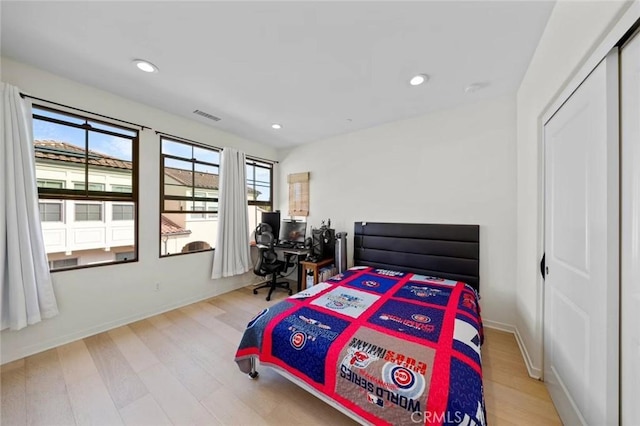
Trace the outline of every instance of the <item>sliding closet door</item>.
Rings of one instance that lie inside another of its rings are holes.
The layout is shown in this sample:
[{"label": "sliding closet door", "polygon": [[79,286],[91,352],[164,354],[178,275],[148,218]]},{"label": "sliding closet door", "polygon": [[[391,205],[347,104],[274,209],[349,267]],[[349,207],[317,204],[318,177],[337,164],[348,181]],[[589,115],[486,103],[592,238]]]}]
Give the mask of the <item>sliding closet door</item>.
[{"label": "sliding closet door", "polygon": [[621,175],[622,179],[621,186],[622,201],[621,224],[621,343],[621,420],[623,425],[634,425],[640,422],[640,244],[640,36],[636,36],[621,50]]},{"label": "sliding closet door", "polygon": [[612,51],[590,74],[544,126],[545,172],[545,247],[547,268],[544,291],[544,379],[564,424],[614,425],[618,423],[619,271],[619,191],[618,58],[617,51]]}]

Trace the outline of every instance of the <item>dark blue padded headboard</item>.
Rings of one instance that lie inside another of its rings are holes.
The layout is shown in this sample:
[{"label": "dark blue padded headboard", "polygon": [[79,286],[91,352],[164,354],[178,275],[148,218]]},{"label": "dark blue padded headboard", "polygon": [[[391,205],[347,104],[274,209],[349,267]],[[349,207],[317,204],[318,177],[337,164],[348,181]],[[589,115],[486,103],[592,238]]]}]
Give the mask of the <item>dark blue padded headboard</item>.
[{"label": "dark blue padded headboard", "polygon": [[445,278],[466,282],[479,291],[480,282],[479,269],[479,225],[425,224],[396,223],[355,222],[354,243],[354,266],[370,266]]}]

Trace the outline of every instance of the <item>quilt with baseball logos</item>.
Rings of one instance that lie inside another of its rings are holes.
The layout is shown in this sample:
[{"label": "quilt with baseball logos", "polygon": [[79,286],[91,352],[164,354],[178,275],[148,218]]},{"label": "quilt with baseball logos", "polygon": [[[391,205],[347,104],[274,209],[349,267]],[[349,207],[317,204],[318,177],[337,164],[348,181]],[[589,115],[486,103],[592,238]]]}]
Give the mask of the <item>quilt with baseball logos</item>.
[{"label": "quilt with baseball logos", "polygon": [[399,425],[447,425],[451,424],[486,425],[481,364],[482,327],[477,295],[474,289],[464,283],[438,278],[366,267],[356,267],[294,295],[260,312],[248,325],[237,351],[235,359],[241,371],[249,374],[251,367],[250,357],[259,357],[260,363],[276,367],[320,393],[364,423]]}]

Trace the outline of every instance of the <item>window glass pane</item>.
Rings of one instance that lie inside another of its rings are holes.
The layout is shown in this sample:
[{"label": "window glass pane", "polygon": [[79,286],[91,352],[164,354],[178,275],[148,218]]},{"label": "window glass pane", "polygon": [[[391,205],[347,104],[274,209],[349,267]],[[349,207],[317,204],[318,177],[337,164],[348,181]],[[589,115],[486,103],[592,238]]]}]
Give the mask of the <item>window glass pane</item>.
[{"label": "window glass pane", "polygon": [[37,182],[37,186],[43,188],[65,189],[65,183],[64,181],[52,180],[38,179]]},{"label": "window glass pane", "polygon": [[164,158],[164,195],[185,196],[191,195],[193,184],[193,179],[192,164],[193,163],[169,158]]},{"label": "window glass pane", "polygon": [[111,190],[112,192],[131,193],[132,191],[132,186],[126,185],[117,185],[111,184]]},{"label": "window glass pane", "polygon": [[[118,137],[94,132],[88,132],[89,136],[89,182],[90,190],[100,190],[104,191],[107,185],[117,185],[132,186],[132,166],[133,142],[131,139]],[[102,189],[91,189],[92,184],[100,187]]]},{"label": "window glass pane", "polygon": [[93,129],[98,129],[105,130],[110,132],[122,134],[124,136],[136,137],[138,132],[131,130],[126,129],[116,126],[110,125],[89,120],[89,123]]},{"label": "window glass pane", "polygon": [[[105,184],[103,183],[94,183],[90,182],[89,185],[89,190],[92,191],[104,191],[105,189]],[[73,189],[78,190],[85,190],[86,186],[84,182],[74,182],[73,185]]]},{"label": "window glass pane", "polygon": [[71,267],[78,266],[79,263],[78,258],[68,258],[64,259],[54,260],[49,262],[51,270]]},{"label": "window glass pane", "polygon": [[162,138],[162,154],[166,154],[191,160],[193,157],[193,151],[192,146],[187,144],[178,142],[164,138]]},{"label": "window glass pane", "polygon": [[34,145],[36,165],[36,176],[38,180],[67,182],[66,181],[84,179],[84,148],[85,144],[84,137],[84,130],[46,121],[34,119]]},{"label": "window glass pane", "polygon": [[85,124],[85,119],[62,113],[58,113],[33,106],[33,115],[39,115],[56,119],[75,124]]},{"label": "window glass pane", "polygon": [[211,149],[207,149],[194,146],[193,149],[193,155],[195,160],[215,164],[219,164],[219,151]]},{"label": "window glass pane", "polygon": [[112,204],[112,220],[117,221],[130,220],[134,220],[134,204]]},{"label": "window glass pane", "polygon": [[196,173],[195,174],[195,185],[198,190],[197,193],[201,193],[206,192],[208,198],[217,198],[218,194],[219,180],[218,170],[209,166],[205,166],[201,164],[195,164]]},{"label": "window glass pane", "polygon": [[63,205],[62,201],[54,201],[50,202],[39,202],[39,210],[40,218],[41,222],[62,222],[62,207]]},{"label": "window glass pane", "polygon": [[133,252],[126,252],[116,253],[115,256],[115,260],[118,261],[122,261],[131,260],[135,259],[135,252],[131,251]]},{"label": "window glass pane", "polygon": [[214,247],[217,236],[218,226],[218,219],[203,219],[202,216],[194,218],[192,215],[201,215],[197,213],[163,213],[161,216],[161,239],[160,244],[162,256],[206,250]]},{"label": "window glass pane", "polygon": [[75,221],[102,221],[102,204],[82,204],[75,202]]}]

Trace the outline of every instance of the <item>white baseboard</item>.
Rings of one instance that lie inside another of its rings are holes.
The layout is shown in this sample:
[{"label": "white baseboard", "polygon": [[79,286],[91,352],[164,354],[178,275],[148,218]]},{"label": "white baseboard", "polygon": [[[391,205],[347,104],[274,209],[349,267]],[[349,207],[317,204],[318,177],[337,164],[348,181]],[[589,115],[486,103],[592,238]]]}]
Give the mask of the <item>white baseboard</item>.
[{"label": "white baseboard", "polygon": [[525,366],[527,367],[528,373],[531,377],[538,380],[542,380],[542,372],[540,368],[533,367],[531,359],[520,335],[516,327],[514,334],[519,347],[522,354],[525,362]]},{"label": "white baseboard", "polygon": [[482,321],[484,327],[498,330],[511,333],[515,333],[515,327],[512,325],[495,321],[487,320],[483,319]]},{"label": "white baseboard", "polygon": [[51,349],[125,325],[151,317],[198,302],[203,301],[224,293],[246,286],[251,283],[244,282],[224,291],[214,291],[209,293],[183,299],[179,301],[161,306],[151,310],[105,323],[72,333],[46,340],[33,345],[23,347],[18,351],[8,353],[1,361],[3,365],[23,358],[38,353]]},{"label": "white baseboard", "polygon": [[532,364],[531,359],[519,333],[516,327],[512,325],[494,321],[488,320],[483,320],[483,325],[484,327],[498,330],[514,334],[517,343],[523,358],[526,368],[530,377],[541,381],[542,373],[541,369],[533,367]]}]

